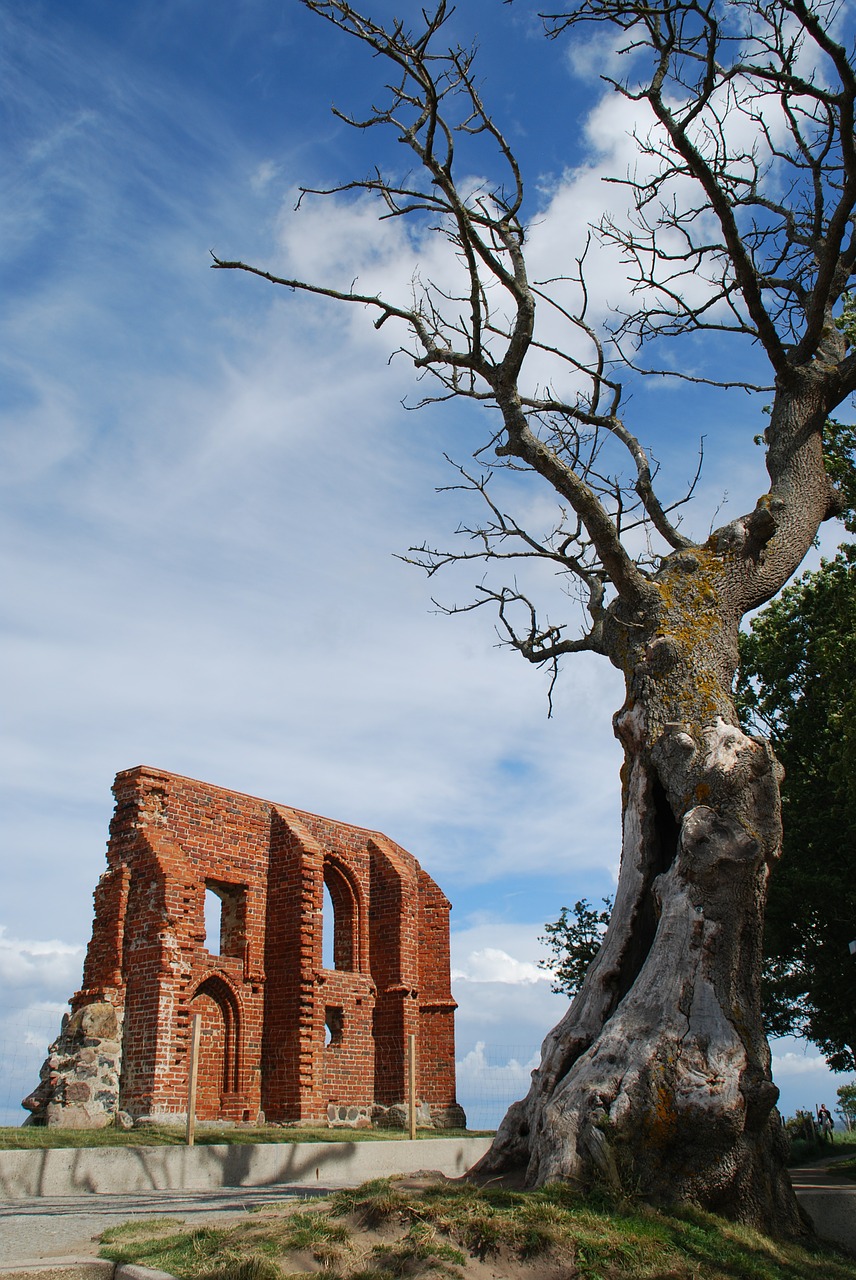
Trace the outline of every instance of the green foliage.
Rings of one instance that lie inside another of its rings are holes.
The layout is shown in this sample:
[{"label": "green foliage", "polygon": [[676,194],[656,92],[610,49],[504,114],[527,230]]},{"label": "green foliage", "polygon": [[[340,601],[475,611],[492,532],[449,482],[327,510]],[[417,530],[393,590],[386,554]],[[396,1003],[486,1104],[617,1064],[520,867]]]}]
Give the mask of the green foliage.
[{"label": "green foliage", "polygon": [[288,1216],[283,1222],[282,1228],[275,1233],[275,1240],[280,1249],[310,1252],[316,1261],[328,1267],[340,1257],[349,1240],[350,1233],[343,1224],[332,1221],[328,1215],[320,1212],[298,1212]]},{"label": "green foliage", "polygon": [[572,911],[563,906],[558,921],[545,924],[545,935],[538,939],[552,951],[552,958],[538,961],[538,966],[549,971],[553,974],[552,991],[560,994],[575,995],[583,980],[586,972],[598,951],[610,917],[612,902],[610,898],[601,899],[605,909],[599,912],[584,898],[575,903]]},{"label": "green foliage", "polygon": [[818,1044],[835,1070],[856,1070],[856,1010],[850,997],[856,975],[856,964],[847,947],[856,932],[856,684],[856,546],[845,545],[815,573],[805,574],[751,622],[751,634],[741,637],[741,670],[736,694],[743,722],[769,737],[786,771],[782,789],[784,836],[783,856],[772,877],[767,911],[763,995],[766,1026],[774,1034],[798,1034]]},{"label": "green foliage", "polygon": [[805,1165],[812,1164],[824,1157],[829,1158],[831,1154],[831,1147],[817,1139],[809,1140],[800,1136],[791,1138],[790,1148],[787,1165],[791,1168],[799,1168]]},{"label": "green foliage", "polygon": [[208,1226],[189,1231],[183,1220],[158,1219],[129,1222],[107,1230],[101,1237],[101,1256],[120,1263],[135,1263],[164,1270],[178,1277],[199,1280],[281,1280],[283,1273],[277,1261],[292,1253],[309,1254],[325,1271],[340,1262],[349,1249],[350,1233],[346,1226],[324,1213],[297,1208],[297,1211],[227,1227]]},{"label": "green foliage", "polygon": [[136,1218],[107,1229],[101,1236],[102,1243],[111,1243],[132,1240],[138,1238],[150,1238],[160,1232],[177,1230],[184,1226],[184,1218],[158,1217],[150,1219],[142,1218]]},{"label": "green foliage", "polygon": [[829,420],[824,435],[824,451],[827,472],[841,493],[844,508],[841,518],[847,531],[851,533],[856,532],[856,427]]},{"label": "green foliage", "polygon": [[[824,452],[827,472],[840,491],[845,506],[841,517],[848,532],[856,532],[856,427],[829,420],[824,435]],[[841,312],[835,322],[837,327],[845,336],[851,349],[856,348],[856,295],[848,292],[843,295]]]},{"label": "green foliage", "polygon": [[838,1087],[837,1092],[839,1101],[837,1109],[843,1114],[851,1126],[856,1126],[856,1083],[850,1083]]},{"label": "green foliage", "polygon": [[836,328],[845,335],[851,348],[856,344],[856,296],[849,291],[842,295],[842,304],[841,311],[835,321]]}]

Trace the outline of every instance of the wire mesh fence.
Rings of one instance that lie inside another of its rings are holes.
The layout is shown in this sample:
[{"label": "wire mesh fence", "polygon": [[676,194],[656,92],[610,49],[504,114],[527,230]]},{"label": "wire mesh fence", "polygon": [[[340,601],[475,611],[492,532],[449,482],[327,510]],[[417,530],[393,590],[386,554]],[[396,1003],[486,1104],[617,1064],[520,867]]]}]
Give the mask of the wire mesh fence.
[{"label": "wire mesh fence", "polygon": [[467,1052],[458,1054],[456,1062],[456,1081],[457,1097],[466,1114],[468,1128],[476,1130],[495,1130],[511,1103],[525,1097],[529,1089],[531,1073],[540,1061],[540,1046],[498,1045],[479,1041]]},{"label": "wire mesh fence", "polygon": [[[531,1045],[496,1045],[480,1041],[458,1050],[456,1063],[457,1098],[466,1113],[468,1129],[491,1130],[496,1128],[511,1103],[525,1095],[529,1087],[531,1070],[538,1064],[539,1049]],[[5,1013],[0,1010],[0,1126],[19,1126],[27,1115],[20,1102],[38,1085],[40,1069],[47,1056],[49,1046],[58,1036],[63,1013],[68,1011],[67,1005],[44,1003]]]},{"label": "wire mesh fence", "polygon": [[58,1036],[63,1014],[68,1012],[67,1004],[40,1003],[26,1008],[0,1013],[0,1126],[16,1126],[22,1124],[28,1113],[21,1106],[21,1100],[32,1092],[38,1084],[40,1069],[47,1056],[48,1047]]}]

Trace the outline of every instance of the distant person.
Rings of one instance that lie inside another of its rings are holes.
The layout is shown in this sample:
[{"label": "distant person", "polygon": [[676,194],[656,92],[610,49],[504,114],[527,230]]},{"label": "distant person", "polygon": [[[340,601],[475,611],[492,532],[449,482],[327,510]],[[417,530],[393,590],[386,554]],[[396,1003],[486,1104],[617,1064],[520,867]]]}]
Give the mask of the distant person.
[{"label": "distant person", "polygon": [[818,1125],[822,1139],[831,1138],[834,1127],[834,1123],[833,1118],[825,1104],[821,1104],[817,1109]]}]

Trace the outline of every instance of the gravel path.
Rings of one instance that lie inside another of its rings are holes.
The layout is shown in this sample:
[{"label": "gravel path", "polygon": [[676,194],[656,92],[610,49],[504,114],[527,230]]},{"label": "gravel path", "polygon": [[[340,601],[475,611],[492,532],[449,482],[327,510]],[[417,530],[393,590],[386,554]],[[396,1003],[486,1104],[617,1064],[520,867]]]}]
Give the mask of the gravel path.
[{"label": "gravel path", "polygon": [[158,1191],[143,1195],[95,1195],[4,1201],[0,1202],[0,1263],[57,1259],[98,1257],[98,1237],[107,1228],[134,1217],[148,1218],[166,1216],[192,1218],[194,1223],[217,1221],[234,1221],[235,1216],[251,1212],[254,1208],[282,1200],[306,1198],[308,1189],[278,1186],[274,1188],[229,1188],[211,1192]]},{"label": "gravel path", "polygon": [[[819,1236],[856,1255],[856,1181],[835,1174],[835,1164],[840,1161],[834,1160],[790,1170],[791,1180],[801,1204],[812,1219]],[[838,1158],[844,1160],[852,1158],[847,1156]]]}]

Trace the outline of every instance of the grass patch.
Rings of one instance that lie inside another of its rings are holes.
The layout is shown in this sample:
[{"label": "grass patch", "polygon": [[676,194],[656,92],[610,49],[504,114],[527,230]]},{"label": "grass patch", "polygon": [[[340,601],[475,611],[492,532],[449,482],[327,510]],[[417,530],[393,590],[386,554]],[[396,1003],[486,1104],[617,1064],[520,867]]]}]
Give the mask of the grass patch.
[{"label": "grass patch", "polygon": [[238,1261],[206,1273],[205,1280],[283,1280],[283,1273],[277,1264],[264,1257],[257,1256],[243,1258]]},{"label": "grass patch", "polygon": [[337,1192],[323,1208],[285,1204],[224,1227],[204,1227],[190,1232],[183,1222],[156,1220],[112,1229],[102,1236],[102,1257],[164,1269],[183,1280],[277,1280],[321,1269],[329,1280],[393,1280],[397,1277],[466,1277],[470,1258],[486,1261],[495,1273],[536,1280],[560,1274],[568,1280],[856,1280],[856,1263],[830,1249],[772,1240],[752,1230],[690,1208],[666,1214],[632,1202],[610,1205],[585,1199],[563,1183],[528,1192],[446,1183],[411,1186],[404,1180],[378,1179],[352,1190]]},{"label": "grass patch", "polygon": [[146,1240],[184,1228],[184,1219],[173,1217],[162,1217],[149,1219],[133,1219],[106,1230],[101,1237],[102,1244],[109,1242],[126,1242],[141,1238]]},{"label": "grass patch", "polygon": [[[127,1131],[112,1127],[88,1130],[65,1130],[36,1126],[16,1127],[0,1127],[0,1149],[48,1149],[104,1147],[152,1147],[185,1145],[186,1130],[184,1125],[159,1125],[146,1125]],[[334,1143],[403,1141],[408,1137],[407,1132],[391,1130],[347,1130],[327,1127],[311,1128],[271,1125],[255,1128],[196,1127],[195,1145],[225,1145],[317,1142]],[[485,1131],[445,1130],[418,1130],[416,1139],[492,1136]]]},{"label": "grass patch", "polygon": [[246,1247],[240,1232],[237,1237],[233,1227],[227,1230],[206,1226],[189,1229],[182,1222],[160,1227],[154,1223],[138,1223],[132,1232],[125,1229],[129,1224],[110,1229],[102,1235],[100,1256],[118,1263],[135,1263],[166,1271],[180,1277],[209,1277],[211,1273],[253,1259],[253,1252]]},{"label": "grass patch", "polygon": [[151,1220],[126,1224],[103,1232],[99,1255],[116,1263],[133,1263],[166,1271],[178,1277],[211,1280],[281,1280],[283,1272],[279,1262],[293,1255],[303,1255],[328,1271],[349,1249],[350,1232],[344,1225],[319,1212],[298,1211],[269,1221],[241,1222],[228,1227],[204,1226],[189,1231],[183,1220]]}]

